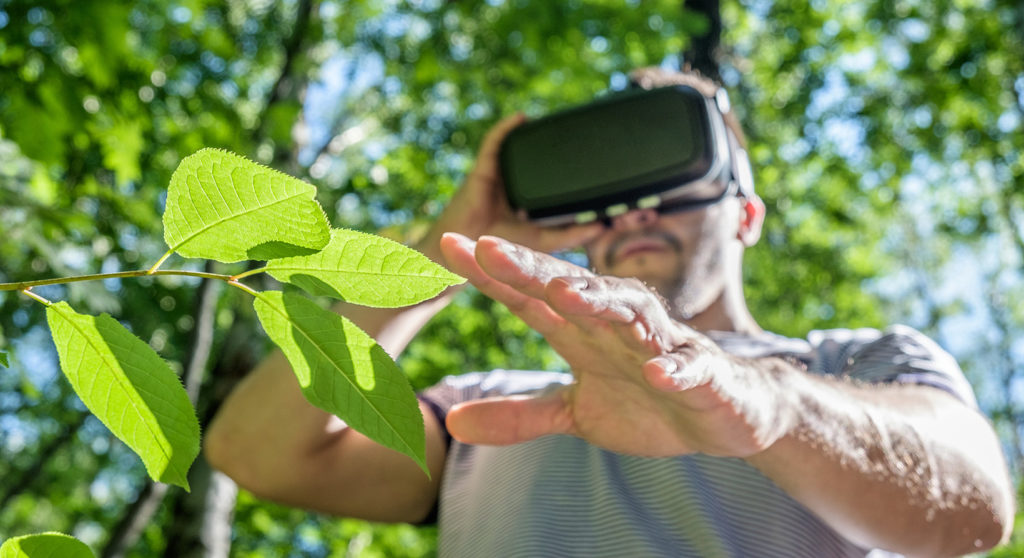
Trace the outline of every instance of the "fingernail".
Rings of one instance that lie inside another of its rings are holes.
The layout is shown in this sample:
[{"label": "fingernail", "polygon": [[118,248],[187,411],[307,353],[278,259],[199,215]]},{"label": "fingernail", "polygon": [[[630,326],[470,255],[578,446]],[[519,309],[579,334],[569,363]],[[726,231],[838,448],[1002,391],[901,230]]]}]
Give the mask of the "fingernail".
[{"label": "fingernail", "polygon": [[667,375],[671,376],[676,374],[679,369],[678,365],[674,359],[667,357],[656,357],[654,360],[658,366],[662,368]]},{"label": "fingernail", "polygon": [[460,247],[472,247],[475,243],[473,240],[459,233],[451,232],[445,232],[441,237],[448,237],[453,238]]},{"label": "fingernail", "polygon": [[519,262],[522,258],[522,253],[518,245],[499,237],[488,237],[506,257],[515,262]]}]

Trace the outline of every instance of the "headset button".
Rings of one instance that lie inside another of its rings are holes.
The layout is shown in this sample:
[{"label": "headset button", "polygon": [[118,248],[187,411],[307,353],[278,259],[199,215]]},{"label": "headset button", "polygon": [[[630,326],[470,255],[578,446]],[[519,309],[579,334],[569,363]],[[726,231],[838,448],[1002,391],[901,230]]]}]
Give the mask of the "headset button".
[{"label": "headset button", "polygon": [[598,220],[597,219],[598,215],[596,211],[587,211],[576,214],[575,219],[575,224],[584,224]]},{"label": "headset button", "polygon": [[628,205],[624,203],[620,204],[617,204],[610,206],[605,210],[605,214],[610,218],[613,218],[626,213],[629,211]]},{"label": "headset button", "polygon": [[637,209],[649,209],[658,207],[661,203],[660,195],[652,195],[639,199],[636,203]]}]

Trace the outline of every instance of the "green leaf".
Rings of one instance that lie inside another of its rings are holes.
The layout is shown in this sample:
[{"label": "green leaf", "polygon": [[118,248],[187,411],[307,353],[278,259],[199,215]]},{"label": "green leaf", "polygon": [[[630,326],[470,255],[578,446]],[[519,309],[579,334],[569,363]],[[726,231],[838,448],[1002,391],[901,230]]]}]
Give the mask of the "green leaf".
[{"label": "green leaf", "polygon": [[323,211],[314,198],[316,191],[312,185],[225,151],[213,149],[204,149],[184,159],[172,175],[163,220],[165,240],[171,250],[183,256],[211,259],[223,262],[233,262],[250,259],[260,260],[314,253],[328,244],[330,229]]},{"label": "green leaf", "polygon": [[254,305],[260,320],[270,339],[280,346],[292,366],[305,397],[314,405],[341,418],[346,424],[377,442],[410,456],[426,473],[424,429],[423,420],[413,391],[407,380],[394,362],[374,340],[347,319],[322,308],[303,296],[277,291],[257,293]]},{"label": "green leaf", "polygon": [[333,229],[329,244],[321,251],[312,255],[278,259],[268,262],[266,269],[276,279],[293,284],[313,294],[329,296],[361,305],[377,307],[397,307],[410,305],[433,297],[449,286],[462,283],[464,279],[448,271],[420,253],[401,244],[379,236],[349,230]]},{"label": "green leaf", "polygon": [[68,535],[54,532],[29,535],[9,539],[0,546],[0,558],[94,558],[94,554],[86,544]]},{"label": "green leaf", "polygon": [[0,351],[0,366],[2,366],[6,368],[9,367],[8,353],[5,351]]},{"label": "green leaf", "polygon": [[92,413],[98,418],[120,439],[141,457],[151,478],[188,489],[187,471],[199,453],[199,425],[192,405],[179,378],[150,346],[135,336],[107,314],[96,317],[77,313],[64,301],[47,306],[47,317],[59,357],[61,368],[76,392]]}]

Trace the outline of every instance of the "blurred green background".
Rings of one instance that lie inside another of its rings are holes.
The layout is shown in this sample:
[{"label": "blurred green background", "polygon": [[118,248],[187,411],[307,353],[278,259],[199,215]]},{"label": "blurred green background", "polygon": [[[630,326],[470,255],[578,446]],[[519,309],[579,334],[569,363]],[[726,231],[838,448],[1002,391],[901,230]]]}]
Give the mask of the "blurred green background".
[{"label": "blurred green background", "polygon": [[[957,356],[1003,439],[1014,479],[1021,480],[1024,353],[1024,28],[1024,5],[1017,0],[871,0],[613,1],[591,0],[387,1],[237,0],[0,2],[0,282],[146,268],[164,253],[160,215],[170,174],[182,158],[205,146],[229,149],[313,183],[333,225],[377,232],[406,242],[416,239],[458,186],[487,127],[514,110],[536,116],[623,86],[630,68],[710,59],[716,65],[747,127],[756,179],[770,212],[763,241],[746,255],[747,293],[755,316],[766,329],[798,336],[818,327],[878,327],[899,322],[922,329]],[[60,374],[41,306],[10,292],[0,294],[0,350],[8,352],[11,367],[0,371],[0,538],[54,529],[76,535],[102,556],[432,556],[434,528],[381,525],[324,517],[261,502],[198,462],[192,470],[192,494],[149,483],[139,460],[87,413]],[[217,284],[182,278],[89,282],[37,289],[50,299],[66,300],[81,312],[108,312],[126,323],[183,374],[204,421],[267,348],[247,300]],[[414,343],[400,361],[418,388],[446,374],[500,367],[558,368],[562,362],[514,316],[472,291],[465,291]],[[1023,533],[993,556],[1024,556]],[[174,258],[164,266],[198,270],[208,264]]]}]

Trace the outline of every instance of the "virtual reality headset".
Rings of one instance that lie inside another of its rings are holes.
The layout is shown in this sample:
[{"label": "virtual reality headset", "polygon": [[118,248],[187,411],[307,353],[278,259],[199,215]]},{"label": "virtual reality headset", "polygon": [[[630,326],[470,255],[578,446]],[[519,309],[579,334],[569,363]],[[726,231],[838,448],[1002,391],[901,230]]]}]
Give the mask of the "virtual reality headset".
[{"label": "virtual reality headset", "polygon": [[753,181],[747,153],[722,118],[731,108],[724,88],[711,99],[690,86],[678,85],[653,89],[631,89],[607,95],[591,103],[546,116],[515,128],[503,141],[499,157],[508,202],[520,216],[542,225],[560,225],[614,218],[633,209],[653,208],[663,212],[683,210],[715,203],[731,193],[753,194]]}]

